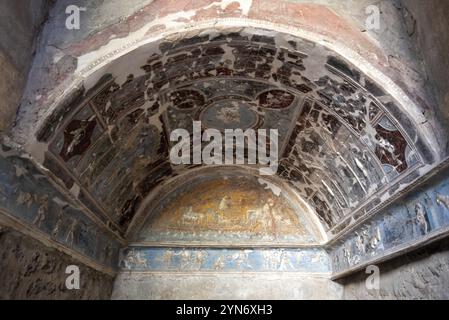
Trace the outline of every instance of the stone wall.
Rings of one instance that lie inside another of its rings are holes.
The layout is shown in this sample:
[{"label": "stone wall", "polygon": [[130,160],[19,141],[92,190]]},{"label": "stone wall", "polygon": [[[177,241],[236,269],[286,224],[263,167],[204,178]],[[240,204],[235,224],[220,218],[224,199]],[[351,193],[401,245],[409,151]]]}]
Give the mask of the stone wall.
[{"label": "stone wall", "polygon": [[2,0],[0,3],[0,68],[2,71],[2,76],[0,79],[0,97],[2,97],[2,103],[0,109],[0,132],[9,130],[14,120],[27,79],[29,69],[31,65],[36,39],[51,4],[52,0],[24,0],[14,1]]},{"label": "stone wall", "polygon": [[[113,278],[84,266],[69,256],[56,250],[50,249],[35,240],[13,231],[0,227],[0,299],[109,299],[112,291]],[[65,286],[66,279],[69,275],[65,274],[66,267],[70,265],[77,265],[80,269],[80,290],[68,290]]]},{"label": "stone wall", "polygon": [[389,262],[379,265],[380,271],[380,290],[367,290],[365,284],[367,276],[363,271],[344,280],[344,298],[353,300],[358,299],[443,299],[449,299],[449,241],[445,240],[423,249],[397,258]]}]

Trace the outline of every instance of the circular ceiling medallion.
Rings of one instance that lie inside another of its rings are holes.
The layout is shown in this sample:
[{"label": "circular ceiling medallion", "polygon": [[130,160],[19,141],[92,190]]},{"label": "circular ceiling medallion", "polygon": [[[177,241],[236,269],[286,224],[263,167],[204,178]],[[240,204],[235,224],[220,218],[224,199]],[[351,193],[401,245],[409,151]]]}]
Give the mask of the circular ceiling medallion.
[{"label": "circular ceiling medallion", "polygon": [[201,113],[200,118],[203,126],[207,128],[217,129],[222,131],[226,129],[241,129],[243,130],[254,127],[258,122],[258,116],[251,108],[250,104],[244,101],[238,100],[231,100],[222,100],[215,102],[210,105]]}]

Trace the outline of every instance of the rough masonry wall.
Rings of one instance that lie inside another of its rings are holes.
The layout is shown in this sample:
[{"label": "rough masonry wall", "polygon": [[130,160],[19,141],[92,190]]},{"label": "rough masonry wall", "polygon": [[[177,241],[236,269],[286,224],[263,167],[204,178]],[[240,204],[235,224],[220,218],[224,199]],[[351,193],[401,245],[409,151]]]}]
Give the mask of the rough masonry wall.
[{"label": "rough masonry wall", "polygon": [[365,284],[367,276],[364,272],[359,273],[344,280],[344,298],[353,300],[356,299],[449,299],[449,241],[445,240],[424,249],[403,256],[379,266],[380,270],[380,290],[367,290]]},{"label": "rough masonry wall", "polygon": [[[109,299],[112,291],[113,278],[84,266],[69,256],[58,251],[46,247],[35,240],[14,231],[6,230],[0,226],[0,299],[105,299]],[[77,265],[80,269],[80,290],[68,290],[65,286],[65,281],[68,276],[65,271],[68,265]]]},{"label": "rough masonry wall", "polygon": [[3,98],[0,106],[0,132],[7,132],[11,127],[15,117],[26,82],[32,59],[35,41],[49,8],[51,1],[47,0],[24,0],[14,1],[2,0],[0,3],[0,68],[2,71],[2,76],[0,79],[0,96]]}]

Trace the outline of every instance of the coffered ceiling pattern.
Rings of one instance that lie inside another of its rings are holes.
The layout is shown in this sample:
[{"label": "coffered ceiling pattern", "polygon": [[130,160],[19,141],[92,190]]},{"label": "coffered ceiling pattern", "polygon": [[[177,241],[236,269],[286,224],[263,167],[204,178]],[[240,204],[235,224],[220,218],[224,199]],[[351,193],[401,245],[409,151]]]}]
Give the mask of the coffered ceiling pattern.
[{"label": "coffered ceiling pattern", "polygon": [[[94,87],[83,90],[56,110],[39,130],[38,140],[49,145],[44,165],[62,180],[67,188],[79,190],[78,199],[120,233],[126,232],[142,202],[159,185],[195,166],[175,166],[169,162],[170,134],[176,128],[184,128],[192,132],[192,121],[202,121],[203,128],[278,129],[280,150],[278,177],[290,184],[315,212],[324,229],[332,234],[356,212],[367,212],[372,199],[411,174],[427,162],[428,152],[412,121],[387,92],[356,68],[321,45],[287,35],[257,29],[185,35],[185,36],[159,42],[136,54],[132,52],[122,57],[95,76],[100,79]],[[126,64],[135,65],[141,61],[140,68],[122,73]]]}]

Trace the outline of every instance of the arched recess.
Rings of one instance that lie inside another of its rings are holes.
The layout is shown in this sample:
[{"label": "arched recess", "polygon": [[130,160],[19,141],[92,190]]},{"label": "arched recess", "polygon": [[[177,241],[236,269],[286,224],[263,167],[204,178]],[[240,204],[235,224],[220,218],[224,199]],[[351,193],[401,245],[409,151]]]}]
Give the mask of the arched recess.
[{"label": "arched recess", "polygon": [[328,241],[325,233],[313,211],[294,189],[277,177],[261,177],[258,171],[246,166],[212,166],[192,169],[156,189],[141,205],[128,237],[134,247],[144,246],[149,247],[171,246],[178,247],[188,244],[197,247],[274,247],[315,248]]},{"label": "arched recess", "polygon": [[255,21],[235,19],[200,23],[182,31],[175,30],[129,43],[120,49],[102,55],[107,48],[95,53],[99,58],[87,66],[82,61],[92,59],[92,53],[80,58],[79,67],[67,94],[56,101],[35,131],[36,137],[26,148],[93,212],[106,221],[111,228],[124,235],[130,233],[128,229],[145,198],[150,197],[157,187],[197,166],[174,166],[168,161],[170,132],[177,128],[191,129],[191,122],[198,119],[217,127],[224,125],[216,120],[216,113],[223,105],[238,104],[239,113],[246,112],[251,119],[248,124],[236,123],[250,128],[279,129],[281,150],[278,177],[288,183],[312,209],[330,238],[340,234],[404,184],[419,175],[419,170],[435,161],[438,156],[432,133],[423,124],[422,114],[410,98],[384,74],[350,49],[337,42],[326,42],[313,33]]}]

